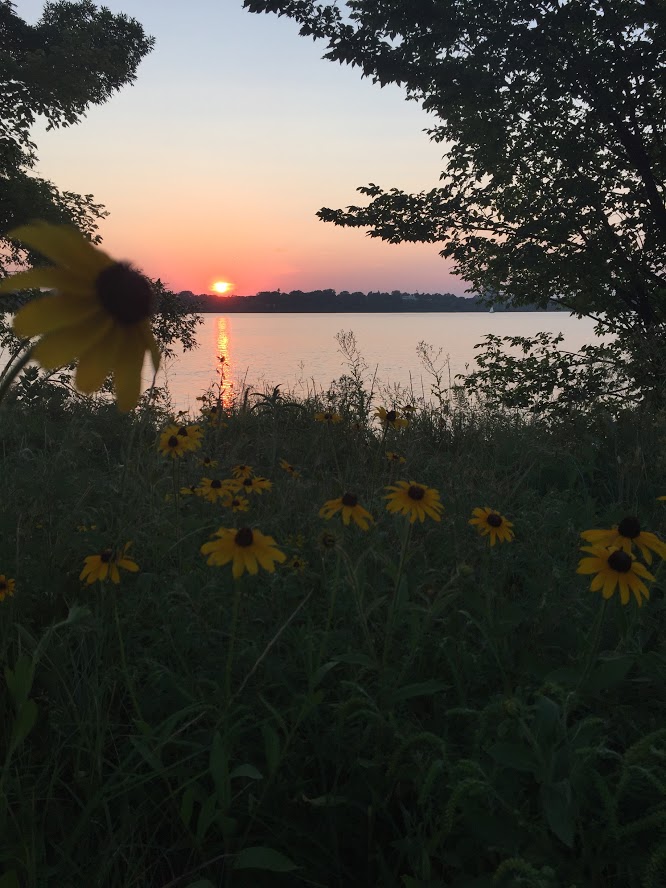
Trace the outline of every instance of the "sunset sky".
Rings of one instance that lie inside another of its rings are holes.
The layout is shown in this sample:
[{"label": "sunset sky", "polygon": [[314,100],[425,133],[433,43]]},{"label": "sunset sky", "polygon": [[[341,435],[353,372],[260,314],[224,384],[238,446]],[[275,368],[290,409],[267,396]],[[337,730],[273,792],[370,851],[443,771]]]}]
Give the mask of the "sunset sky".
[{"label": "sunset sky", "polygon": [[[368,237],[363,230],[339,229],[314,217],[321,206],[340,207],[363,200],[355,187],[371,183],[416,191],[436,185],[442,168],[442,147],[431,143],[423,131],[430,118],[397,87],[378,88],[355,71],[320,59],[325,47],[300,37],[293,21],[245,12],[240,0],[106,0],[105,6],[138,19],[157,44],[140,66],[136,82],[104,105],[93,108],[79,126],[47,133],[41,124],[33,131],[40,159],[38,172],[64,189],[93,194],[112,213],[101,227],[105,247],[114,257],[128,259],[175,290],[209,291],[214,281],[233,281],[235,294],[250,294],[262,289],[404,290],[463,293],[467,285],[450,274],[435,245],[389,245]],[[41,0],[17,0],[17,12],[30,22],[36,21],[43,7]]]}]

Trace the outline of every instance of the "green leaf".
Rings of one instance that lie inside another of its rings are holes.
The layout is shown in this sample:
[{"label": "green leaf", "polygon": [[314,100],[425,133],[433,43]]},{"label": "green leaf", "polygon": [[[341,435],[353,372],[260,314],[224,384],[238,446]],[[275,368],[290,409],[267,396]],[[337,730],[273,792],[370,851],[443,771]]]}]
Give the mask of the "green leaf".
[{"label": "green leaf", "polygon": [[635,658],[629,655],[625,655],[607,659],[601,662],[594,670],[587,681],[585,685],[586,690],[592,693],[596,693],[613,687],[623,682],[634,663]]},{"label": "green leaf", "polygon": [[489,755],[499,764],[510,769],[523,772],[536,773],[540,767],[531,748],[518,743],[504,742],[498,742],[488,749]]},{"label": "green leaf", "polygon": [[239,777],[246,777],[250,779],[257,780],[263,779],[263,776],[257,768],[250,764],[246,764],[236,767],[229,775],[229,780]]},{"label": "green leaf", "polygon": [[38,712],[36,703],[32,699],[28,699],[21,707],[14,721],[12,732],[11,746],[12,750],[18,747],[25,739],[31,731],[35,724]]},{"label": "green leaf", "polygon": [[21,888],[17,872],[15,870],[11,870],[0,876],[0,888]]},{"label": "green leaf", "polygon": [[233,869],[252,869],[265,870],[275,872],[289,872],[298,869],[297,865],[283,854],[273,849],[263,846],[253,846],[243,849],[237,856],[233,865]]},{"label": "green leaf", "polygon": [[416,697],[423,696],[429,696],[444,690],[448,687],[448,683],[438,680],[431,679],[426,681],[405,686],[394,691],[391,697],[394,702],[399,702]]},{"label": "green leaf", "polygon": [[573,847],[574,831],[575,823],[570,783],[567,779],[550,785],[542,785],[541,790],[541,799],[543,811],[549,826],[553,833],[569,848]]},{"label": "green leaf", "polygon": [[264,748],[268,772],[271,777],[276,773],[281,758],[280,743],[280,739],[274,728],[269,724],[263,724],[261,728],[264,744]]},{"label": "green leaf", "polygon": [[225,813],[228,811],[231,801],[231,792],[229,770],[228,754],[220,733],[216,730],[212,741],[209,759],[209,771],[214,782],[218,799],[220,806]]},{"label": "green leaf", "polygon": [[34,675],[34,663],[31,657],[23,653],[17,661],[13,670],[6,666],[5,669],[5,679],[16,710],[18,711],[21,707],[28,699],[32,686]]}]

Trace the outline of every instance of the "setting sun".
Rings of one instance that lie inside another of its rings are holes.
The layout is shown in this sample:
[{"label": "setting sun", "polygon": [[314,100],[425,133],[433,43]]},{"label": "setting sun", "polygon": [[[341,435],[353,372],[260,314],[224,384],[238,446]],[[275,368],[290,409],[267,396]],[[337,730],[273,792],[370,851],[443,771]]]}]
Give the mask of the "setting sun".
[{"label": "setting sun", "polygon": [[229,292],[233,287],[233,283],[226,281],[216,281],[212,286],[212,290],[219,294],[225,294]]}]

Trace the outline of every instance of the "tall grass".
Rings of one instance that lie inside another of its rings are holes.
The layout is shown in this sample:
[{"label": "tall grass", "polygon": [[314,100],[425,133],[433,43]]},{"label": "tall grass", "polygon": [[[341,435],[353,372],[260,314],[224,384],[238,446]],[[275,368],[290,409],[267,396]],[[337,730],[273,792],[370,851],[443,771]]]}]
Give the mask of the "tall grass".
[{"label": "tall grass", "polygon": [[[0,604],[0,655],[5,671],[0,730],[0,886],[143,887],[306,886],[605,888],[655,888],[666,883],[666,620],[660,567],[649,604],[640,609],[590,592],[588,579],[576,575],[580,530],[616,524],[625,514],[638,514],[645,529],[663,531],[665,417],[628,412],[619,419],[554,427],[469,405],[422,406],[404,432],[377,429],[361,376],[350,374],[328,396],[295,401],[275,390],[231,404],[223,427],[207,428],[204,448],[177,463],[158,454],[156,440],[167,414],[148,408],[123,418],[112,405],[41,400],[7,405],[0,424],[0,573],[16,578],[16,594]],[[246,524],[272,536],[283,551],[308,563],[302,573],[286,566],[233,582],[230,568],[208,568],[199,548],[217,528]],[[208,475],[196,462],[204,453],[219,460],[218,477],[228,477],[235,463],[248,463],[274,484],[241,516],[178,491]],[[385,512],[385,487],[400,477],[439,489],[444,507],[442,522],[415,523],[406,542],[406,519]],[[141,571],[111,584],[82,585],[78,578],[85,556],[129,541]],[[351,490],[376,519],[369,532],[317,517],[322,503]],[[514,521],[515,542],[492,548],[467,524],[473,507],[489,505]],[[344,422],[328,427],[312,419],[322,407],[341,410]],[[294,479],[278,466],[284,457],[301,473]],[[386,449],[405,455],[406,465],[387,462]]]}]

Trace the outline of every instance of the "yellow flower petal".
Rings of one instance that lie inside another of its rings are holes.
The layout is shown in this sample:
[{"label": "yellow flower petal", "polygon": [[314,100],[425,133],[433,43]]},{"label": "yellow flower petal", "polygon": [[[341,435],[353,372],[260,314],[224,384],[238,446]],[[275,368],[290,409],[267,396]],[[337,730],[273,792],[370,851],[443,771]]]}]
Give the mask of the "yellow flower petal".
[{"label": "yellow flower petal", "polygon": [[90,286],[88,281],[68,270],[50,266],[33,268],[8,277],[0,281],[0,292],[16,292],[24,289],[41,288],[56,289],[65,292],[80,295],[90,294]]},{"label": "yellow flower petal", "polygon": [[111,258],[96,247],[75,228],[63,225],[54,225],[43,222],[35,222],[28,225],[21,226],[9,232],[8,236],[24,244],[60,265],[70,268],[87,270],[98,273],[109,265],[114,264]]},{"label": "yellow flower petal", "polygon": [[111,372],[116,362],[120,339],[117,329],[112,329],[95,347],[88,350],[80,356],[76,372],[75,381],[76,387],[83,393],[92,393],[100,388]]},{"label": "yellow flower petal", "polygon": [[51,369],[65,365],[73,361],[77,357],[95,346],[108,335],[113,326],[113,320],[109,319],[98,324],[88,320],[46,334],[34,347],[33,354],[36,360],[46,369]]},{"label": "yellow flower petal", "polygon": [[120,346],[118,360],[114,370],[114,380],[118,409],[125,412],[136,406],[141,392],[141,375],[144,359],[145,350],[143,342],[137,330],[133,328],[128,328],[127,333]]},{"label": "yellow flower petal", "polygon": [[13,329],[20,338],[30,338],[37,335],[49,333],[67,326],[89,320],[93,323],[96,313],[101,318],[105,316],[103,310],[96,300],[88,296],[67,294],[49,295],[35,299],[24,306],[17,312],[13,322]]}]

